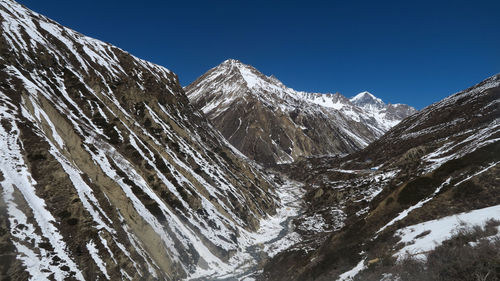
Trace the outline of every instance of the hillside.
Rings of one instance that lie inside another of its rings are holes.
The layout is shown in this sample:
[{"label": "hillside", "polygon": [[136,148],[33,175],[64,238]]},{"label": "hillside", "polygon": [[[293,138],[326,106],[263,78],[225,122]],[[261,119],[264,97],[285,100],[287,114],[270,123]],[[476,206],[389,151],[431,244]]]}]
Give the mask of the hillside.
[{"label": "hillside", "polygon": [[243,264],[251,265],[255,260],[245,251],[248,245],[265,242],[275,236],[261,237],[256,231],[269,215],[277,214],[280,203],[274,181],[241,155],[191,106],[175,74],[163,67],[141,60],[114,46],[85,36],[65,27],[10,0],[1,0],[0,5],[0,180],[1,187],[0,214],[0,279],[23,280],[98,280],[175,280],[230,273]]},{"label": "hillside", "polygon": [[[301,241],[277,256],[267,264],[261,280],[349,280],[359,273],[361,281],[375,271],[378,275],[369,280],[381,280],[386,269],[407,254],[416,255],[425,253],[441,242],[449,238],[454,230],[463,223],[485,224],[488,219],[500,217],[500,196],[498,196],[500,164],[500,75],[496,75],[472,87],[436,103],[405,119],[380,138],[361,151],[344,157],[319,157],[306,159],[290,165],[283,165],[281,169],[296,179],[306,183],[306,209],[303,215],[294,221],[297,231],[301,236]],[[383,280],[400,280],[395,276]]]}]

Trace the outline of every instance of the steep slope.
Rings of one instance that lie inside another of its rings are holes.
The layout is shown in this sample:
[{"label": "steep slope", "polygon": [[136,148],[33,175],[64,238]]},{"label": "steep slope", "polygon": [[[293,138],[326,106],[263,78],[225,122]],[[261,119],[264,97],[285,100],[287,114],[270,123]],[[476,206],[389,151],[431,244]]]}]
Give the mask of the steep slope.
[{"label": "steep slope", "polygon": [[10,0],[0,0],[0,235],[0,279],[25,280],[105,280],[177,280],[231,272],[242,263],[249,262],[244,248],[253,241],[261,219],[275,213],[279,202],[275,197],[274,184],[240,156],[188,101],[175,74],[164,68],[139,59],[115,47],[75,32]]},{"label": "steep slope", "polygon": [[364,147],[377,138],[402,119],[416,111],[411,107],[399,105],[386,105],[380,100],[376,107],[359,107],[340,94],[323,94],[299,92],[287,87],[274,77],[265,76],[254,68],[235,60],[227,60],[209,71],[185,88],[187,95],[197,108],[202,110],[229,142],[250,158],[267,165],[278,163],[290,162],[302,156],[351,153]]},{"label": "steep slope", "polygon": [[306,159],[292,165],[282,166],[283,171],[306,183],[307,192],[305,196],[307,204],[304,214],[294,221],[301,236],[301,241],[277,256],[266,265],[262,280],[348,280],[357,275],[356,280],[404,280],[394,276],[384,279],[383,272],[409,251],[410,255],[421,254],[436,245],[432,241],[441,242],[450,237],[452,230],[462,222],[485,223],[487,219],[500,217],[500,199],[498,195],[500,166],[500,75],[496,75],[476,85],[434,104],[407,118],[366,148],[346,157],[327,157]]}]

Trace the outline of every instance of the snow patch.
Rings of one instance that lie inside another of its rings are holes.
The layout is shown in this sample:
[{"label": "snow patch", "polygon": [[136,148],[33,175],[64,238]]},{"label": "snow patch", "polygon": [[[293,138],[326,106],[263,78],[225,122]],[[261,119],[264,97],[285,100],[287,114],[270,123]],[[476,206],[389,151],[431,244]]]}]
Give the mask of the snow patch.
[{"label": "snow patch", "polygon": [[[488,207],[441,218],[406,227],[397,231],[395,234],[401,238],[400,242],[406,245],[395,254],[398,259],[402,259],[408,254],[415,256],[418,258],[426,258],[424,253],[433,249],[447,239],[451,238],[454,230],[465,223],[475,225],[479,225],[483,226],[488,220],[500,218],[500,205]],[[422,237],[416,237],[426,231],[430,231],[430,233]]]}]

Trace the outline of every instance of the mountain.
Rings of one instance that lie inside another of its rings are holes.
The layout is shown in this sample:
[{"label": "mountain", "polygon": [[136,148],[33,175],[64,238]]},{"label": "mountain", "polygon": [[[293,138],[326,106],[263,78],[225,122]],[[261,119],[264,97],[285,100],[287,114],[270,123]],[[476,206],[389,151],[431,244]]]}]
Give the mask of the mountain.
[{"label": "mountain", "polygon": [[[443,243],[467,223],[495,226],[497,222],[487,220],[500,218],[500,199],[498,195],[500,166],[500,73],[474,86],[427,107],[402,121],[364,149],[344,157],[327,157],[303,159],[290,165],[281,165],[282,172],[306,183],[305,208],[302,215],[294,219],[295,231],[300,237],[299,241],[266,264],[261,280],[410,280],[416,273],[403,272],[400,263],[408,257],[432,256],[432,249],[443,242],[442,249],[454,244],[450,241]],[[470,230],[465,230],[462,239],[468,247],[470,253],[478,243]],[[438,266],[447,266],[443,276],[460,272],[460,268],[448,263],[451,257],[447,256]],[[375,108],[379,102],[367,94],[353,100]],[[482,234],[492,239],[499,229]],[[485,263],[487,271],[495,267]],[[450,252],[458,253],[456,248],[450,248]]]},{"label": "mountain", "polygon": [[380,125],[386,130],[387,130],[399,123],[403,119],[415,113],[416,111],[413,107],[403,104],[386,104],[380,99],[374,96],[368,92],[362,92],[350,99],[350,102],[355,105],[362,109],[370,116],[378,117],[378,119],[385,120],[385,122],[380,122]]},{"label": "mountain", "polygon": [[350,99],[351,103],[352,103],[360,107],[365,108],[384,109],[385,105],[382,100],[376,97],[370,93],[365,91],[366,92],[362,92],[355,96]]},{"label": "mountain", "polygon": [[326,94],[299,92],[285,86],[273,76],[265,76],[253,67],[231,59],[210,70],[185,88],[186,93],[193,104],[205,113],[215,126],[226,138],[233,145],[248,157],[264,165],[291,162],[302,156],[351,153],[364,147],[379,137],[403,118],[417,111],[413,108],[403,105],[387,105],[367,92],[363,93],[350,100],[340,94]]},{"label": "mountain", "polygon": [[[286,87],[274,77],[264,76],[250,66],[231,60],[210,71],[186,88],[196,107],[191,104],[176,75],[168,69],[140,59],[112,45],[84,36],[24,7],[11,0],[0,0],[0,280],[255,280],[403,280],[398,262],[408,255],[420,256],[430,253],[437,242],[443,246],[455,228],[467,221],[494,227],[482,235],[493,241],[500,231],[499,222],[485,220],[500,217],[500,166],[500,74],[415,113],[411,106],[386,104],[366,91],[350,99],[338,94],[319,94],[298,92]],[[277,171],[271,172],[245,157],[222,136],[230,132],[229,141],[242,140],[250,149],[250,157],[266,164],[291,161],[301,155],[338,154],[304,158],[290,164],[275,165]],[[478,240],[468,233],[467,246],[478,245]],[[213,125],[219,116],[226,116],[220,120],[222,135]],[[314,146],[323,139],[330,150]],[[197,108],[202,109],[212,120],[208,120]]]},{"label": "mountain", "polygon": [[[0,0],[0,174],[0,280],[169,280],[190,279],[232,273],[241,267],[253,266],[260,248],[248,253],[247,247],[257,243],[263,244],[280,234],[280,225],[271,232],[265,225],[287,218],[290,214],[279,213],[284,208],[276,194],[281,192],[274,177],[264,173],[229,144],[189,102],[175,74],[165,68],[137,58],[114,46],[85,36],[65,27],[10,0]],[[267,234],[257,233],[258,228]]]}]

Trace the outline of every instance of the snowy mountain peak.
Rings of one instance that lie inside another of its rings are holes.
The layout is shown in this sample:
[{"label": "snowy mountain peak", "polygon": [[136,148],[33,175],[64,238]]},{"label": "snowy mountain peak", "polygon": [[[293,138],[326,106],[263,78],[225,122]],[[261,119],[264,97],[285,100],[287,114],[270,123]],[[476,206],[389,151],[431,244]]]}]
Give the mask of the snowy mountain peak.
[{"label": "snowy mountain peak", "polygon": [[241,69],[245,69],[252,68],[251,66],[247,65],[236,59],[227,59],[214,68],[214,69],[225,70],[238,71]]},{"label": "snowy mountain peak", "polygon": [[226,59],[225,61],[220,64],[241,64],[241,62],[239,60],[235,59]]},{"label": "snowy mountain peak", "polygon": [[227,70],[228,66],[230,71],[237,71],[241,76],[245,83],[248,88],[255,88],[253,87],[269,89],[272,88],[276,88],[281,90],[284,86],[274,75],[266,76],[250,65],[245,64],[238,60],[234,59],[228,59],[216,68],[222,68]]},{"label": "snowy mountain peak", "polygon": [[372,94],[366,91],[364,91],[351,98],[350,101],[354,104],[361,107],[370,106],[374,106],[380,108],[381,108],[385,107],[385,103],[379,98],[376,97]]},{"label": "snowy mountain peak", "polygon": [[252,69],[256,71],[252,66],[243,63],[239,60],[235,59],[227,59],[214,68],[215,69],[220,69],[218,70],[226,69],[230,68],[228,69],[235,71],[237,70],[238,71],[242,69]]}]

